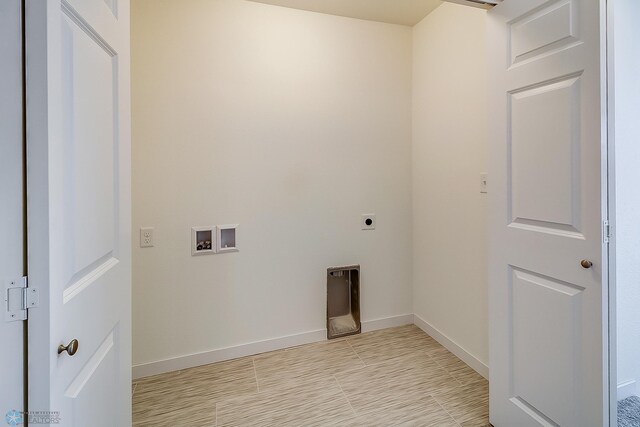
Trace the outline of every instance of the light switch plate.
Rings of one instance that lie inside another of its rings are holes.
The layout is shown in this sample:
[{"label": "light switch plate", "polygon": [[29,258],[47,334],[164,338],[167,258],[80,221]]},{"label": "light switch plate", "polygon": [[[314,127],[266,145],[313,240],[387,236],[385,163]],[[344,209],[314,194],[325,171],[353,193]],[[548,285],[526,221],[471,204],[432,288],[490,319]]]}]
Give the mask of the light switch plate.
[{"label": "light switch plate", "polygon": [[480,193],[487,193],[488,191],[488,174],[486,173],[481,173],[480,176]]},{"label": "light switch plate", "polygon": [[152,247],[154,246],[154,228],[150,227],[144,227],[140,228],[140,246],[141,248]]}]

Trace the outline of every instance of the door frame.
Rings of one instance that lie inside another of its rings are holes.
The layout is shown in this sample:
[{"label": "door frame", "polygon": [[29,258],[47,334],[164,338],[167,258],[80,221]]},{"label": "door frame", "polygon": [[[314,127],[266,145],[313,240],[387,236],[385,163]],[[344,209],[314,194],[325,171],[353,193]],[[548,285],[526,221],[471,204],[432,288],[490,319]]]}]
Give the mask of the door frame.
[{"label": "door frame", "polygon": [[[610,230],[616,229],[615,154],[615,120],[614,51],[614,2],[610,0],[605,0],[606,28],[606,79],[604,83],[606,87],[607,132],[606,139],[607,143],[606,150],[606,172],[602,179],[606,179],[608,218]],[[616,255],[615,232],[610,233],[607,256],[608,266],[608,285],[607,318],[603,320],[603,327],[608,328],[608,347],[605,352],[608,365],[608,382],[604,383],[608,385],[608,404],[609,427],[617,426],[617,320],[616,299],[617,295],[616,288]]]},{"label": "door frame", "polygon": [[[0,62],[0,92],[8,96],[0,98],[0,109],[5,125],[0,125],[0,138],[2,146],[0,150],[0,178],[6,184],[0,192],[0,204],[7,208],[0,224],[0,228],[3,238],[0,242],[0,268],[2,272],[0,283],[4,304],[5,282],[26,275],[26,191],[25,170],[24,97],[24,0],[6,0],[2,2],[0,17],[0,38],[5,41],[0,47],[0,54],[5,61]],[[4,420],[7,413],[14,410],[23,413],[27,410],[26,364],[27,356],[26,339],[27,321],[5,321],[6,305],[0,315],[0,335],[7,344],[7,348],[0,357],[0,367],[11,374],[0,376],[0,419]]]},{"label": "door frame", "polygon": [[[617,74],[615,68],[627,66],[619,62],[620,58],[636,57],[637,49],[634,45],[634,52],[629,51],[627,46],[620,50],[620,42],[615,39],[626,30],[630,22],[621,22],[621,17],[634,13],[632,18],[636,18],[639,9],[629,10],[628,4],[636,4],[632,1],[617,2],[613,0],[607,0],[607,21],[608,25],[607,40],[608,53],[607,57],[608,125],[608,161],[609,219],[611,228],[609,250],[609,293],[609,381],[609,392],[610,416],[609,423],[611,427],[617,426],[617,411],[619,398],[618,391],[618,324],[619,309],[618,311],[617,253],[623,254],[617,247],[617,214],[619,202],[617,191],[618,184],[628,178],[619,176],[623,171],[616,166],[616,153],[629,143],[628,137],[624,136],[619,140],[622,145],[618,146],[618,129],[622,128],[622,134],[626,135],[629,119],[621,114],[623,121],[618,121],[616,117],[616,104],[621,111],[630,107],[620,103],[616,96],[619,93],[626,93],[630,89],[624,86],[625,82],[616,81],[616,74],[620,76],[620,70],[626,68],[619,68]],[[640,134],[636,126],[634,136]],[[633,94],[637,93],[638,89],[634,85]],[[627,74],[623,79],[629,79]],[[637,104],[632,107],[637,109]],[[625,344],[624,340],[619,343]]]}]

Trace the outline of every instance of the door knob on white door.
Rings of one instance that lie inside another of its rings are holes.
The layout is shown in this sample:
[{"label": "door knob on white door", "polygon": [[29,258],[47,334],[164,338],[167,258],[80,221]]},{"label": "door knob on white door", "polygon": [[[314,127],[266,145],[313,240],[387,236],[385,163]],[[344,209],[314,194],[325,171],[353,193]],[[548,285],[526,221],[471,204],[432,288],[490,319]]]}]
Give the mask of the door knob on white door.
[{"label": "door knob on white door", "polygon": [[79,345],[78,339],[74,339],[67,345],[60,344],[57,351],[59,355],[64,352],[66,351],[67,352],[69,356],[71,356],[75,355],[78,349]]},{"label": "door knob on white door", "polygon": [[592,267],[593,263],[591,261],[584,259],[580,263],[583,268],[588,269]]}]

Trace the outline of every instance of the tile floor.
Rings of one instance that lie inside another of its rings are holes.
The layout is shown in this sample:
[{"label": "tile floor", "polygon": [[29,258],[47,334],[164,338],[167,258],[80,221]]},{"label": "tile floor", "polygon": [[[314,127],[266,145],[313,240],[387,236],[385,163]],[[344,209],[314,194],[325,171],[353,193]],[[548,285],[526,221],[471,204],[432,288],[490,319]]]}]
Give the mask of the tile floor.
[{"label": "tile floor", "polygon": [[173,427],[178,426],[200,427],[253,426],[405,426],[488,427],[488,382],[413,324],[353,336],[342,339],[316,343],[140,379],[133,383],[133,426]]}]

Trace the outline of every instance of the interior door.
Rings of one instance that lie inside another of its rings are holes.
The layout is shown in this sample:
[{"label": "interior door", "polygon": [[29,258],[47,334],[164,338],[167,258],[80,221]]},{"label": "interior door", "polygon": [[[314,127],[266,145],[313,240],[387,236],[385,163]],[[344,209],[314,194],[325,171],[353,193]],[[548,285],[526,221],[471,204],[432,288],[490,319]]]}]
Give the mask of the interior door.
[{"label": "interior door", "polygon": [[[38,420],[66,426],[126,426],[131,424],[131,350],[130,113],[129,66],[129,0],[26,0],[26,73],[28,252],[29,283],[40,291],[40,307],[30,311],[28,344],[29,374],[28,409]],[[66,346],[74,340],[78,342],[77,353],[72,345],[59,354],[59,345]]]},{"label": "interior door", "polygon": [[568,427],[602,426],[608,424],[607,337],[607,262],[603,220],[606,216],[606,93],[604,71],[606,64],[605,0],[506,0],[488,12],[491,74],[491,88],[490,217],[490,419],[495,427],[559,426]]}]

